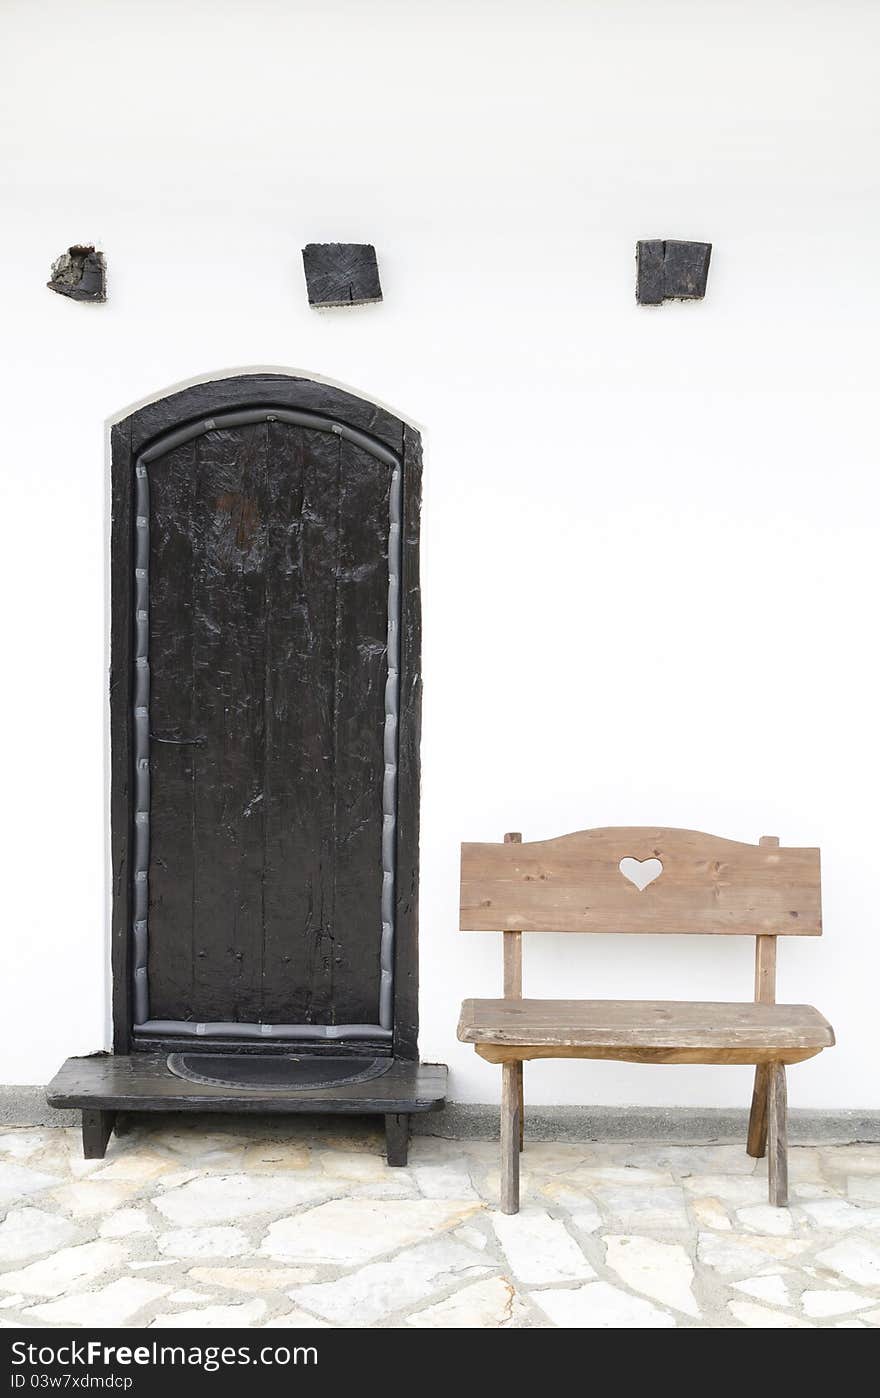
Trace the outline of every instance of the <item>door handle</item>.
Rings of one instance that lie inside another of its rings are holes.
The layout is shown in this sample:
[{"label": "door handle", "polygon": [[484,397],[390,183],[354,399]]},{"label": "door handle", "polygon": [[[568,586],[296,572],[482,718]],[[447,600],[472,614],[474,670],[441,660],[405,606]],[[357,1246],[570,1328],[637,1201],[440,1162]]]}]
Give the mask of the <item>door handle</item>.
[{"label": "door handle", "polygon": [[161,736],[151,732],[150,739],[155,742],[174,745],[205,745],[207,739],[206,735],[197,735],[190,737],[171,737]]}]

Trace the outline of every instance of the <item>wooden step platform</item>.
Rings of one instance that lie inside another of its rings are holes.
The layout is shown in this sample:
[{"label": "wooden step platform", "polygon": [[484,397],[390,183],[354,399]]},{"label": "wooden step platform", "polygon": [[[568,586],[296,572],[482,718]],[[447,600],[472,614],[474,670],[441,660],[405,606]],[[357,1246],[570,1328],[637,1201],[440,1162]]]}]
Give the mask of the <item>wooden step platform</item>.
[{"label": "wooden step platform", "polygon": [[379,1077],[319,1090],[281,1091],[274,1089],[216,1086],[187,1081],[168,1070],[166,1054],[102,1055],[67,1059],[46,1090],[48,1104],[54,1108],[80,1110],[83,1115],[83,1137],[85,1158],[102,1158],[118,1112],[212,1112],[281,1114],[308,1113],[380,1114],[385,1117],[388,1164],[405,1165],[410,1114],[441,1109],[446,1100],[447,1066],[395,1059],[391,1068]]}]

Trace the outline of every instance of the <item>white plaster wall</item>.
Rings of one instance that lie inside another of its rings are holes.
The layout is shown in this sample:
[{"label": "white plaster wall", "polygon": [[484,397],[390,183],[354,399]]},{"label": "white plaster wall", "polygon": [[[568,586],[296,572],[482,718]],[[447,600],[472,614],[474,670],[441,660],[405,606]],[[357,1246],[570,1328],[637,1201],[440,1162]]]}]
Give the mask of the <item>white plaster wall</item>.
[{"label": "white plaster wall", "polygon": [[[817,1002],[837,1026],[840,1048],[791,1073],[794,1106],[877,1106],[875,1001],[880,962],[877,795],[877,327],[880,323],[877,52],[880,12],[869,0],[806,0],[400,3],[4,0],[0,90],[4,209],[0,223],[0,350],[2,354],[2,838],[0,1082],[45,1082],[65,1056],[106,1046],[106,421],[131,404],[190,379],[268,365],[329,377],[425,426],[422,1055],[449,1062],[455,1099],[490,1100],[499,1075],[454,1040],[461,996],[494,993],[501,973],[498,938],[457,933],[457,843],[519,829],[533,839],[595,824],[669,823],[751,840],[766,832],[823,847],[827,939],[781,946],[782,997]],[[749,997],[753,945],[737,939],[542,939],[526,944],[526,984],[535,994]],[[528,1098],[545,1102],[745,1104],[750,1070],[560,1063],[527,1068]],[[314,313],[305,300],[299,248],[308,240],[373,240],[379,251],[385,303],[355,312]],[[712,240],[714,249],[706,302],[647,310],[634,304],[634,243],[652,235]],[[45,291],[50,260],[74,240],[98,240],[109,260],[110,303],[83,307]]]}]

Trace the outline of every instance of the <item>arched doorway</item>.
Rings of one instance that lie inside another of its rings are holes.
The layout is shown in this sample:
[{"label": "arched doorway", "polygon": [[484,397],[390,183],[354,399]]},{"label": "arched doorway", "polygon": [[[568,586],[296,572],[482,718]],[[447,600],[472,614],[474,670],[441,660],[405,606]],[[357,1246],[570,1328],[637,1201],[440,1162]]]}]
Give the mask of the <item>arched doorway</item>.
[{"label": "arched doorway", "polygon": [[[276,1110],[366,1109],[400,1114],[438,1104],[437,1082],[420,1099],[417,1056],[417,921],[420,680],[419,516],[421,456],[419,434],[385,410],[331,386],[283,375],[240,375],[179,391],[131,414],[112,431],[111,835],[112,839],[114,1052],[168,1109],[184,1094],[202,1109],[215,1100],[256,1109],[248,1074]],[[304,1104],[297,1096],[296,1072],[311,1084]]]}]

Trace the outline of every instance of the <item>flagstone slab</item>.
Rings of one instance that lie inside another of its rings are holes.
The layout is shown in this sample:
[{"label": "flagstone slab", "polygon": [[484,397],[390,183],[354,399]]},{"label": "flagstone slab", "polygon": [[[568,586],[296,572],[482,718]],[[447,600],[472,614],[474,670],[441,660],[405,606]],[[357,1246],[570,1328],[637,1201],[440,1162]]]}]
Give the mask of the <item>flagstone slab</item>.
[{"label": "flagstone slab", "polygon": [[463,1287],[448,1298],[407,1317],[406,1325],[416,1328],[498,1328],[511,1324],[516,1289],[509,1281],[499,1276],[472,1283]]},{"label": "flagstone slab", "polygon": [[603,1281],[594,1281],[577,1288],[562,1288],[531,1292],[531,1299],[557,1327],[564,1328],[673,1328],[677,1325],[674,1317],[646,1300],[634,1296]]},{"label": "flagstone slab", "polygon": [[75,1182],[53,1192],[52,1198],[64,1212],[78,1219],[88,1219],[103,1215],[118,1208],[130,1198],[138,1187],[131,1183],[118,1183],[89,1179]]},{"label": "flagstone slab", "polygon": [[781,1275],[775,1273],[745,1279],[741,1281],[732,1283],[732,1288],[744,1294],[772,1306],[778,1306],[787,1307],[791,1305],[791,1298],[785,1280]]},{"label": "flagstone slab", "polygon": [[410,1200],[390,1201],[345,1198],[333,1200],[295,1216],[275,1222],[270,1227],[260,1247],[262,1254],[284,1261],[344,1265],[358,1265],[458,1225],[474,1215],[484,1205],[467,1200]]},{"label": "flagstone slab", "polygon": [[639,1146],[638,1151],[639,1168],[653,1167],[659,1170],[670,1171],[679,1177],[715,1173],[750,1175],[756,1170],[756,1161],[745,1152],[744,1145],[737,1143],[724,1143],[713,1145],[675,1145]]},{"label": "flagstone slab", "polygon": [[119,1279],[100,1289],[65,1297],[29,1308],[25,1314],[58,1326],[120,1326],[132,1321],[142,1308],[167,1294],[169,1286],[129,1277]]},{"label": "flagstone slab", "polygon": [[846,1238],[817,1254],[816,1261],[822,1266],[830,1269],[850,1281],[863,1286],[880,1286],[880,1247],[874,1242],[856,1236]]},{"label": "flagstone slab", "polygon": [[0,1273],[0,1290],[50,1298],[58,1296],[75,1286],[95,1281],[109,1270],[125,1262],[128,1252],[123,1244],[100,1240],[60,1249],[50,1256],[16,1271]]},{"label": "flagstone slab", "polygon": [[405,1312],[451,1284],[460,1276],[468,1278],[483,1277],[493,1269],[486,1266],[485,1256],[449,1238],[442,1238],[415,1246],[399,1254],[391,1261],[372,1263],[347,1276],[334,1281],[297,1288],[290,1293],[290,1299],[307,1310],[337,1324],[367,1327],[397,1312]]},{"label": "flagstone slab", "polygon": [[793,1315],[769,1309],[756,1303],[744,1301],[731,1301],[728,1306],[729,1311],[740,1324],[749,1328],[815,1328],[811,1322],[799,1318]]},{"label": "flagstone slab", "polygon": [[25,1159],[38,1152],[55,1145],[58,1132],[54,1129],[28,1128],[24,1129],[9,1129],[0,1131],[0,1153],[14,1159]]},{"label": "flagstone slab", "polygon": [[208,1226],[208,1227],[173,1230],[161,1234],[157,1240],[158,1249],[167,1257],[179,1259],[216,1258],[231,1258],[245,1255],[251,1251],[251,1244],[246,1234],[240,1229],[230,1226]]},{"label": "flagstone slab", "polygon": [[262,1328],[288,1328],[297,1329],[320,1328],[332,1328],[327,1322],[299,1309],[294,1309],[282,1315],[265,1321]]},{"label": "flagstone slab", "polygon": [[607,1265],[614,1270],[629,1288],[693,1317],[700,1317],[701,1312],[692,1290],[694,1270],[691,1260],[683,1246],[639,1235],[608,1235],[605,1239]]},{"label": "flagstone slab", "polygon": [[846,1231],[855,1229],[880,1230],[880,1208],[862,1207],[841,1198],[804,1201],[801,1206],[804,1212],[816,1228],[834,1231]]},{"label": "flagstone slab", "polygon": [[769,1263],[796,1257],[810,1246],[809,1242],[795,1239],[768,1237],[757,1235],[739,1235],[705,1231],[698,1235],[697,1256],[699,1262],[711,1267],[723,1276],[734,1276],[738,1273],[754,1272]]},{"label": "flagstone slab", "polygon": [[176,1312],[157,1315],[149,1328],[193,1328],[220,1329],[252,1326],[262,1319],[267,1310],[266,1303],[258,1298],[249,1302],[229,1305],[210,1305]]},{"label": "flagstone slab", "polygon": [[407,1172],[396,1169],[390,1170],[383,1157],[362,1152],[344,1151],[321,1151],[318,1157],[323,1170],[332,1180],[342,1180],[360,1183],[384,1182],[401,1174],[405,1177]]},{"label": "flagstone slab", "polygon": [[880,1174],[876,1175],[864,1174],[866,1175],[852,1175],[846,1178],[847,1193],[851,1199],[863,1202],[880,1204]]},{"label": "flagstone slab", "polygon": [[727,1176],[714,1174],[709,1175],[701,1174],[684,1178],[682,1182],[687,1192],[698,1197],[711,1197],[719,1200],[725,1204],[739,1207],[767,1202],[767,1179],[752,1174]]},{"label": "flagstone slab", "polygon": [[461,1242],[470,1247],[482,1250],[486,1249],[488,1242],[487,1236],[476,1227],[470,1224],[465,1224],[455,1230],[453,1236]]},{"label": "flagstone slab", "polygon": [[874,1176],[880,1176],[880,1144],[862,1144],[860,1145],[843,1145],[825,1148],[820,1151],[823,1168],[830,1176],[842,1175],[848,1176],[859,1174]]},{"label": "flagstone slab", "polygon": [[190,1270],[189,1275],[194,1281],[246,1293],[256,1293],[283,1290],[297,1284],[307,1284],[319,1274],[315,1268],[263,1267],[242,1267],[195,1267]]},{"label": "flagstone slab", "polygon": [[569,1172],[580,1167],[591,1168],[601,1168],[606,1157],[597,1147],[553,1142],[529,1141],[527,1148],[529,1166],[536,1174],[553,1175]]},{"label": "flagstone slab", "polygon": [[515,1215],[492,1214],[492,1226],[513,1273],[518,1281],[526,1285],[540,1285],[590,1279],[597,1275],[579,1245],[567,1230],[563,1222],[536,1208],[528,1208]]},{"label": "flagstone slab", "polygon": [[690,1205],[691,1210],[698,1227],[705,1229],[712,1229],[718,1231],[731,1231],[733,1226],[730,1218],[720,1201],[716,1198],[706,1197],[693,1198]]},{"label": "flagstone slab", "polygon": [[305,1177],[301,1174],[269,1176],[243,1173],[195,1178],[173,1190],[166,1190],[151,1201],[168,1221],[183,1226],[236,1222],[291,1210],[329,1197],[334,1191],[325,1180]]},{"label": "flagstone slab", "polygon": [[677,1182],[668,1170],[645,1168],[640,1165],[603,1165],[588,1164],[565,1172],[564,1177],[566,1181],[575,1186],[590,1191],[599,1186],[620,1186],[628,1188],[661,1187],[673,1187]]},{"label": "flagstone slab", "polygon": [[738,1222],[747,1232],[775,1236],[789,1236],[793,1231],[793,1221],[791,1211],[786,1208],[779,1208],[768,1203],[747,1206],[739,1209],[736,1215]]},{"label": "flagstone slab", "polygon": [[131,1207],[121,1209],[111,1213],[102,1220],[98,1230],[101,1237],[124,1237],[140,1235],[148,1235],[154,1232],[153,1224],[145,1208]]},{"label": "flagstone slab", "polygon": [[608,1214],[613,1225],[618,1228],[642,1232],[651,1229],[681,1231],[689,1230],[690,1224],[682,1191],[678,1185],[666,1187],[631,1185],[609,1185],[595,1188],[595,1198]]},{"label": "flagstone slab", "polygon": [[603,1219],[596,1205],[589,1200],[575,1207],[569,1214],[570,1220],[576,1229],[589,1234],[596,1232],[603,1226]]},{"label": "flagstone slab", "polygon": [[22,1261],[65,1247],[83,1239],[82,1231],[68,1220],[36,1207],[25,1207],[10,1212],[0,1225],[0,1265]]},{"label": "flagstone slab", "polygon": [[98,1170],[91,1177],[95,1182],[118,1181],[142,1184],[149,1183],[175,1169],[175,1162],[166,1155],[146,1149],[133,1149],[121,1154]]},{"label": "flagstone slab", "polygon": [[426,1198],[447,1199],[475,1199],[479,1197],[471,1179],[471,1175],[464,1157],[431,1164],[416,1165],[411,1168],[410,1173],[421,1194]]},{"label": "flagstone slab", "polygon": [[844,1289],[817,1289],[805,1291],[801,1297],[802,1308],[807,1316],[818,1318],[842,1315],[855,1311],[868,1309],[875,1304],[876,1299]]},{"label": "flagstone slab", "polygon": [[42,1192],[53,1186],[58,1186],[61,1182],[57,1175],[42,1172],[13,1160],[0,1160],[0,1209],[19,1203],[23,1197]]},{"label": "flagstone slab", "polygon": [[243,1167],[246,1172],[257,1171],[264,1173],[284,1173],[289,1170],[305,1170],[311,1165],[312,1153],[308,1145],[299,1142],[281,1141],[260,1141],[247,1147],[244,1154]]}]

